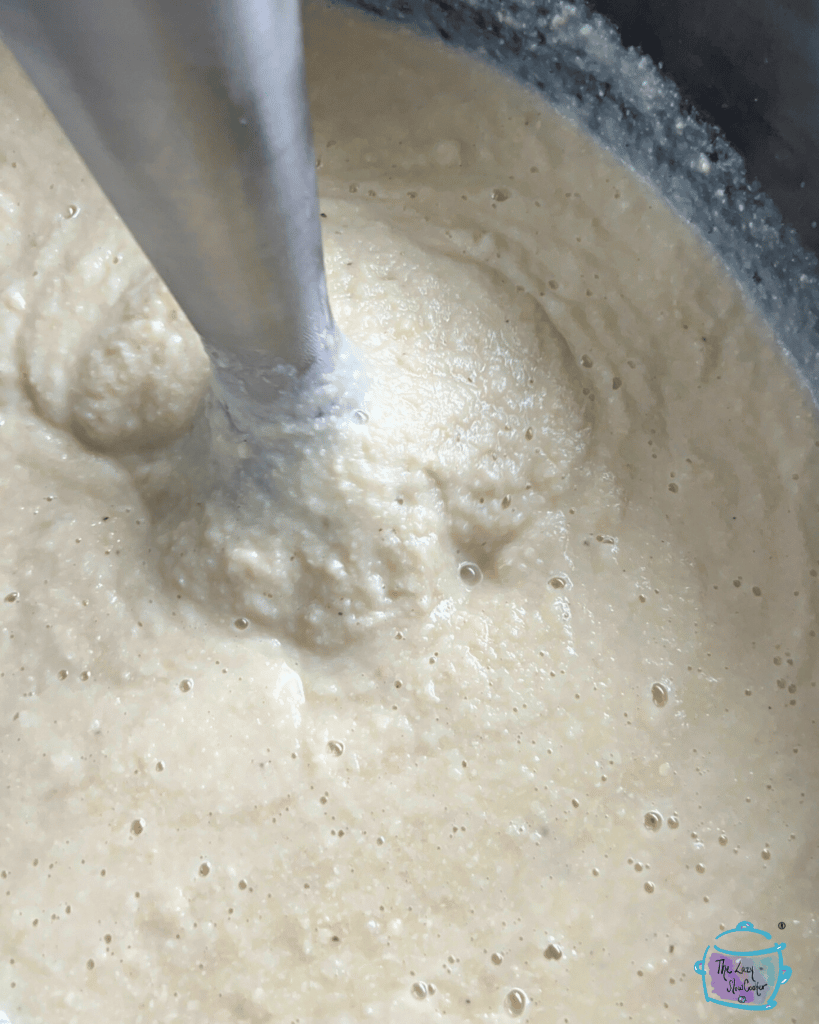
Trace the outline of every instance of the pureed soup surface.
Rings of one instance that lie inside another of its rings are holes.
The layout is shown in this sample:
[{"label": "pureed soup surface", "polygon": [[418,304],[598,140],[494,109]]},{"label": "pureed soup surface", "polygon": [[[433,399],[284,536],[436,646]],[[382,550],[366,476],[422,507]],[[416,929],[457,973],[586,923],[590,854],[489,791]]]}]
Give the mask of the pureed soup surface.
[{"label": "pureed soup surface", "polygon": [[725,1009],[706,1003],[694,965],[717,933],[747,918],[784,941],[793,976],[767,1019],[808,1024],[817,1008],[817,650],[819,435],[807,400],[736,287],[688,229],[627,171],[530,94],[469,59],[347,14],[323,13],[308,24],[308,58],[329,282],[336,318],[364,354],[371,382],[366,414],[307,441],[288,474],[288,499],[202,495],[184,472],[185,437],[207,385],[208,367],[198,340],[9,57],[2,58],[0,183],[3,479],[0,704],[0,1004],[15,1024],[221,1022],[501,1021],[592,1022],[724,1020]]}]

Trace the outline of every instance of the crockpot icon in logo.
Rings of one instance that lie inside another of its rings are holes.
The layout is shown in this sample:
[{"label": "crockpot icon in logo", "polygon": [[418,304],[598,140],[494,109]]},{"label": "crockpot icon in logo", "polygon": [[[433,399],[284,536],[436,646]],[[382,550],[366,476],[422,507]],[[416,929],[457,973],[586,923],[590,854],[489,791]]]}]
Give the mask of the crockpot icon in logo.
[{"label": "crockpot icon in logo", "polygon": [[776,1005],[775,997],[779,987],[787,982],[791,976],[791,968],[783,964],[782,955],[786,943],[771,943],[772,934],[755,928],[750,921],[741,921],[736,928],[718,934],[712,945],[706,948],[703,958],[695,964],[695,971],[702,976],[705,1000],[722,1005],[749,1010],[768,1010]]}]

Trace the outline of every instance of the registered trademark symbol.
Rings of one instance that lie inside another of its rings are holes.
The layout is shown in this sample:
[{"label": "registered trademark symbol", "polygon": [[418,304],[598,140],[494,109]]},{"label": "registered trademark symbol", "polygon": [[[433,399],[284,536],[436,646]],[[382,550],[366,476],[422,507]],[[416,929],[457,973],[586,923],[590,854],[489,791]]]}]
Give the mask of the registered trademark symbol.
[{"label": "registered trademark symbol", "polygon": [[784,930],[786,926],[786,924],[783,920],[778,923],[778,927],[780,930]]}]

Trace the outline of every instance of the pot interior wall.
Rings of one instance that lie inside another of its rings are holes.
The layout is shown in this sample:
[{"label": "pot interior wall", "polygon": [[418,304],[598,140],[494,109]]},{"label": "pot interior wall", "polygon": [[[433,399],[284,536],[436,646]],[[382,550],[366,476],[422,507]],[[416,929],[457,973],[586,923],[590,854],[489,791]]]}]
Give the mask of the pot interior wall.
[{"label": "pot interior wall", "polygon": [[807,247],[819,255],[819,16],[819,6],[809,0],[688,0],[683,4],[661,0],[592,0],[592,6],[615,23],[626,46],[636,46],[665,68],[681,89],[683,97],[707,115],[746,160],[749,176],[758,180]]}]

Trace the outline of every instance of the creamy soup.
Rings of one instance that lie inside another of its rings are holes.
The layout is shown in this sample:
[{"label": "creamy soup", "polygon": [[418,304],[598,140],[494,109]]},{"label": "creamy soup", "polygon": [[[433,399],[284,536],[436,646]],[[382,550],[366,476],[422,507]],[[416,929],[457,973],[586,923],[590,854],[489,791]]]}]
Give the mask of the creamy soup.
[{"label": "creamy soup", "polygon": [[793,974],[767,1020],[809,1024],[819,1006],[816,790],[819,434],[810,404],[739,289],[695,235],[645,184],[527,91],[444,47],[340,13],[320,13],[308,26],[308,62],[329,286],[336,319],[361,352],[371,382],[360,415],[305,435],[268,488],[204,488],[192,468],[205,436],[196,424],[210,375],[200,342],[9,56],[0,68],[0,470],[4,488],[0,606],[0,1004],[14,1024],[322,1023],[525,1020],[542,1024],[721,1021],[729,1011],[706,1001],[694,965],[717,934],[746,919],[783,941]]}]

